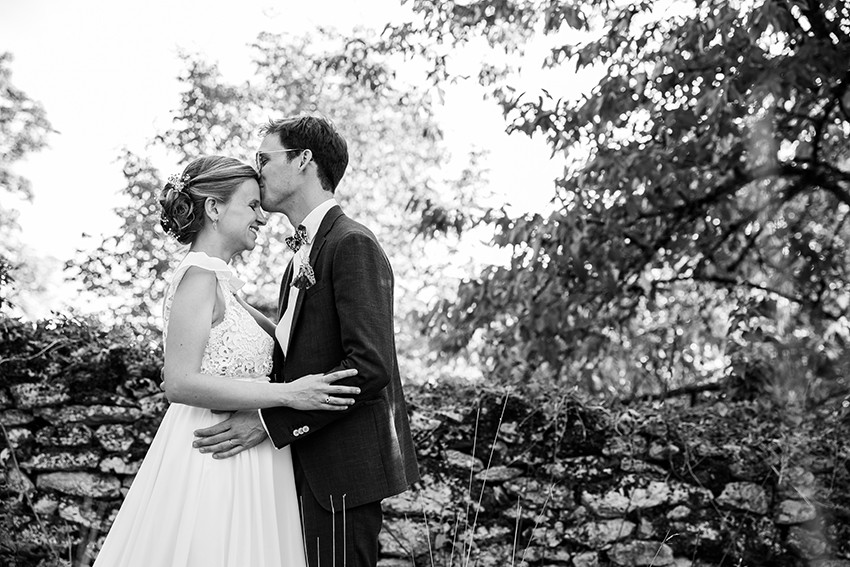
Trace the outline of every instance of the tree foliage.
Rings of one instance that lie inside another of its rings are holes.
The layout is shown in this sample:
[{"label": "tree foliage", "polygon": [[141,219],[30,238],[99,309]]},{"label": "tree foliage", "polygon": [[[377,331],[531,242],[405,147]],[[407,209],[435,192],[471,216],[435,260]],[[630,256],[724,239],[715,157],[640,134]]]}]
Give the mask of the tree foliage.
[{"label": "tree foliage", "polygon": [[52,132],[52,128],[40,103],[31,99],[12,83],[10,66],[12,59],[11,53],[1,53],[0,58],[0,188],[5,192],[18,195],[30,200],[32,196],[30,184],[27,180],[9,169],[10,165],[23,158],[26,154],[40,150],[47,145],[47,136]]},{"label": "tree foliage", "polygon": [[446,351],[480,344],[492,370],[522,382],[542,369],[594,391],[658,392],[695,380],[730,374],[746,381],[757,365],[776,366],[778,360],[797,360],[798,379],[833,376],[847,368],[850,218],[850,6],[835,0],[730,2],[715,0],[685,2],[508,0],[457,2],[412,1],[418,19],[385,33],[385,48],[423,56],[431,63],[430,75],[437,84],[452,79],[451,51],[483,41],[508,54],[524,48],[533,39],[545,38],[552,47],[542,66],[560,74],[599,69],[603,78],[577,101],[542,88],[522,91],[511,84],[511,69],[486,61],[477,76],[503,108],[509,131],[544,137],[554,155],[566,155],[570,164],[557,184],[552,213],[513,217],[495,210],[477,220],[495,227],[494,245],[512,251],[510,265],[489,267],[459,288],[459,299],[438,304],[427,322]]},{"label": "tree foliage", "polygon": [[[261,33],[254,45],[255,74],[245,83],[232,83],[223,77],[215,64],[193,54],[183,54],[185,70],[180,78],[183,87],[171,127],[157,134],[146,157],[127,152],[123,157],[127,204],[117,211],[122,223],[117,233],[104,239],[94,252],[84,251],[68,267],[89,289],[114,300],[114,315],[158,329],[160,308],[167,272],[181,258],[181,250],[159,227],[158,193],[163,180],[170,172],[159,172],[149,156],[164,150],[174,158],[176,172],[192,158],[206,154],[227,154],[250,161],[260,141],[259,127],[271,118],[304,112],[319,112],[332,119],[349,142],[350,164],[336,195],[347,214],[371,227],[387,249],[397,276],[397,310],[402,320],[400,342],[414,348],[416,330],[403,322],[410,313],[426,307],[426,297],[450,291],[449,283],[434,276],[450,257],[444,252],[429,261],[424,249],[435,244],[417,236],[416,224],[421,223],[421,203],[439,203],[456,208],[472,208],[482,185],[474,154],[468,167],[454,178],[440,169],[446,158],[428,90],[410,88],[397,79],[385,56],[367,48],[374,40],[368,37],[347,37],[321,30],[310,36],[292,37]],[[256,249],[238,260],[238,273],[249,283],[245,288],[250,302],[273,314],[279,282],[290,256],[282,240],[292,229],[282,216],[274,216],[262,232]],[[467,187],[467,193],[455,200],[457,186]],[[444,248],[452,242],[439,243]]]},{"label": "tree foliage", "polygon": [[[11,67],[12,57],[10,53],[0,53],[0,194],[3,198],[14,197],[27,201],[32,201],[32,193],[29,181],[13,171],[12,167],[29,153],[36,152],[47,145],[47,137],[53,131],[42,106],[13,84]],[[9,289],[13,280],[31,281],[33,277],[26,265],[26,254],[19,238],[18,213],[14,208],[0,205],[0,290],[0,308],[8,307],[11,297],[16,293]]]}]

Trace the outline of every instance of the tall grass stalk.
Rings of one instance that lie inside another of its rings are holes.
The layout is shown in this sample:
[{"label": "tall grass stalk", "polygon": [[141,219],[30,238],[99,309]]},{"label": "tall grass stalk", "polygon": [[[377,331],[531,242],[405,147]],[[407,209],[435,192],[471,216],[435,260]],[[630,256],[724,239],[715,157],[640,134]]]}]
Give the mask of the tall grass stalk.
[{"label": "tall grass stalk", "polygon": [[433,550],[432,547],[430,535],[430,529],[428,521],[427,510],[423,510],[423,514],[424,512],[425,530],[426,540],[428,544],[428,548],[431,567],[436,567],[434,560]]},{"label": "tall grass stalk", "polygon": [[[474,474],[475,454],[477,446],[477,440],[481,411],[481,401],[479,397],[473,439],[472,457],[469,462],[470,469],[468,485],[466,507],[464,517],[465,524],[463,529],[469,534],[469,510],[472,500],[472,486]],[[460,554],[462,559],[466,554],[466,540],[462,540]],[[449,567],[453,567],[454,548],[450,560]]]},{"label": "tall grass stalk", "polygon": [[[468,567],[472,549],[472,540],[480,511],[489,471],[491,467],[492,461],[505,413],[510,394],[506,392],[500,416],[498,421],[496,430],[484,472],[484,476],[476,508],[472,526],[469,531],[468,546],[466,552],[466,559],[464,563],[464,567]],[[480,399],[478,415],[476,419],[476,437],[477,439],[478,421],[480,417]],[[471,467],[474,467],[474,447],[473,450],[473,457]],[[471,497],[471,476],[470,478],[470,499]]]},{"label": "tall grass stalk", "polygon": [[521,496],[518,495],[517,500],[516,520],[515,524],[514,537],[512,549],[511,562],[511,567],[515,565],[516,552],[519,534],[521,515]]},{"label": "tall grass stalk", "polygon": [[554,489],[555,483],[551,483],[545,500],[542,508],[540,512],[537,516],[530,535],[529,540],[524,549],[521,558],[521,564],[525,562],[526,555],[534,539],[534,535],[539,525],[541,519],[544,517],[546,508],[551,498]]}]

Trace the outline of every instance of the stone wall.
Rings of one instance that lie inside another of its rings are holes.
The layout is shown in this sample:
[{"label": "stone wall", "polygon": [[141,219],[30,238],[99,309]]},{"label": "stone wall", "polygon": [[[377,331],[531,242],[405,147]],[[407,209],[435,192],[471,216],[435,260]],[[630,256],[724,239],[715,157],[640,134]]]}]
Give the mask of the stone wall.
[{"label": "stone wall", "polygon": [[469,402],[447,402],[464,398],[449,394],[437,398],[443,401],[415,407],[413,414],[425,479],[417,490],[386,502],[389,518],[383,536],[386,567],[409,565],[521,565],[626,566],[788,565],[850,566],[850,426],[838,418],[840,407],[807,414],[752,401],[731,403],[716,399],[695,406],[603,409],[569,396],[539,404],[490,394]]},{"label": "stone wall", "polygon": [[[533,403],[513,397],[459,390],[411,391],[411,414],[424,480],[415,490],[385,501],[386,521],[382,537],[382,567],[472,565],[592,566],[597,565],[809,565],[850,566],[850,481],[847,467],[849,427],[831,412],[796,417],[752,402],[707,402],[696,407],[616,409],[588,405],[571,396]],[[87,565],[128,488],[167,404],[153,378],[132,376],[110,393],[81,392],[55,381],[21,382],[0,389],[0,419],[4,432],[0,470],[4,478],[0,563],[12,566],[66,564]]]}]

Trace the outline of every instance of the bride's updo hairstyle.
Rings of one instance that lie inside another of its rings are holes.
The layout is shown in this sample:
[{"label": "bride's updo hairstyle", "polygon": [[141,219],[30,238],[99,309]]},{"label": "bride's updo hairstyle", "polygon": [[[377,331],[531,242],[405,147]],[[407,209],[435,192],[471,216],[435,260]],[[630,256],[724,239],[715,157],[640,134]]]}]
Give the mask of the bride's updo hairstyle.
[{"label": "bride's updo hairstyle", "polygon": [[226,204],[238,187],[247,179],[259,179],[254,168],[236,159],[222,156],[204,156],[194,160],[187,165],[180,176],[174,175],[170,176],[162,191],[159,202],[162,208],[160,224],[166,232],[174,237],[182,244],[191,244],[207,221],[205,210],[205,200],[210,197]]}]

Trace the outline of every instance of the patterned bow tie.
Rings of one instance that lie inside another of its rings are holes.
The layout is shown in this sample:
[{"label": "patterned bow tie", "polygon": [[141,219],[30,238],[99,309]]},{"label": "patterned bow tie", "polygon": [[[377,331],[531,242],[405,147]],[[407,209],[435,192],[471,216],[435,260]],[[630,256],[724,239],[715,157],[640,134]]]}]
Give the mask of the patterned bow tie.
[{"label": "patterned bow tie", "polygon": [[284,239],[286,244],[293,252],[297,252],[302,247],[300,246],[309,244],[306,228],[302,225],[298,225],[293,236],[287,237]]}]

